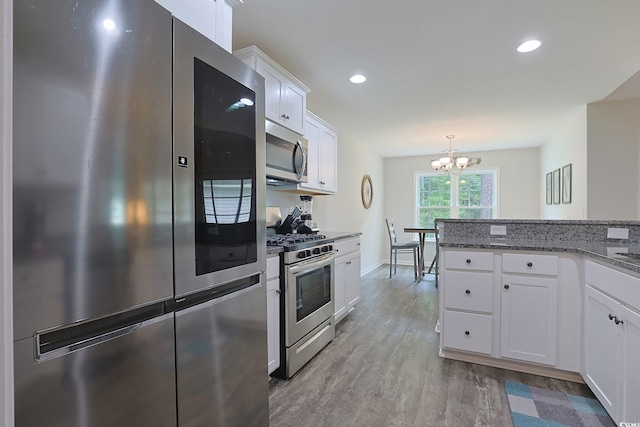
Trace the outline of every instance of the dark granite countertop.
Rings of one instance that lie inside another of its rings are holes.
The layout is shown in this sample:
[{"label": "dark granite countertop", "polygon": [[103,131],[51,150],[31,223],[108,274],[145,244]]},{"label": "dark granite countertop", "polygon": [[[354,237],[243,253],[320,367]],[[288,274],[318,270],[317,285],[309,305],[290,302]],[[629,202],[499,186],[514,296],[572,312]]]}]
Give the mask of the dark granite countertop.
[{"label": "dark granite countertop", "polygon": [[[451,241],[441,240],[440,247],[447,248],[463,248],[500,250],[566,252],[586,255],[601,261],[640,274],[640,243],[618,242],[614,241],[606,242],[563,241],[543,240],[526,240],[490,238],[473,238],[467,239],[455,238],[455,242]],[[619,253],[629,253],[633,256],[624,256]]]}]

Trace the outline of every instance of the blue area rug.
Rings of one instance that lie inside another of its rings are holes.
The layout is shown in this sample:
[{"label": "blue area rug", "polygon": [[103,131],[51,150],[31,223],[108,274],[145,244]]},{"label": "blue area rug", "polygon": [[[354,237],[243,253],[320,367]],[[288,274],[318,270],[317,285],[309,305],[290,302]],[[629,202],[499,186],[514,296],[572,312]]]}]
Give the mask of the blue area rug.
[{"label": "blue area rug", "polygon": [[562,427],[566,426],[575,427],[616,427],[613,421],[599,402],[595,399],[567,394],[538,388],[511,381],[505,381],[505,387],[514,427]]}]

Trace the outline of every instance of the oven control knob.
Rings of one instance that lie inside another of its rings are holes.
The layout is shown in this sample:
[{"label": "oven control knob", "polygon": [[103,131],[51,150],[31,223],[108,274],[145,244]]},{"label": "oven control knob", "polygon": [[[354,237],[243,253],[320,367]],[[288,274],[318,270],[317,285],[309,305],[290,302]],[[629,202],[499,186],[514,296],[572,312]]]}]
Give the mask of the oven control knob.
[{"label": "oven control knob", "polygon": [[303,250],[303,251],[298,252],[297,257],[298,258],[302,259],[307,257],[306,251]]},{"label": "oven control knob", "polygon": [[333,246],[332,245],[328,245],[328,251],[332,251],[333,250]]},{"label": "oven control knob", "polygon": [[327,252],[329,251],[329,247],[327,246],[323,246],[321,249],[322,252]]},{"label": "oven control knob", "polygon": [[313,254],[317,255],[321,253],[321,252],[320,248],[314,248],[313,250]]}]

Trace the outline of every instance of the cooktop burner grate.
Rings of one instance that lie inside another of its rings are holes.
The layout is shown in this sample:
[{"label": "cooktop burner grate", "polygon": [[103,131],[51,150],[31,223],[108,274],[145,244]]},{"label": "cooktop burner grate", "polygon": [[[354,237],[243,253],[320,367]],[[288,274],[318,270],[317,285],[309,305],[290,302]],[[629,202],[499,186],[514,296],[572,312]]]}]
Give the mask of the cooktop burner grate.
[{"label": "cooktop burner grate", "polygon": [[301,243],[304,243],[322,240],[326,239],[326,236],[321,234],[277,234],[275,235],[267,236],[266,238],[267,246],[281,246],[285,248],[292,247]]}]

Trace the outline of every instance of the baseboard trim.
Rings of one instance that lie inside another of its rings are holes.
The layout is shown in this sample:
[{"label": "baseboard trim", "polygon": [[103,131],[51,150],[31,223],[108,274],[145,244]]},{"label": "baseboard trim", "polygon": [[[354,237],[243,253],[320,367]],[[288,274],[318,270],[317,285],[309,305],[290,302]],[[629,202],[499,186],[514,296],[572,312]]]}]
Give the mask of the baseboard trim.
[{"label": "baseboard trim", "polygon": [[383,261],[379,261],[378,263],[365,269],[366,270],[361,270],[361,277],[371,272],[381,266],[385,264],[385,262]]},{"label": "baseboard trim", "polygon": [[579,373],[562,370],[554,368],[531,364],[524,362],[518,362],[505,359],[499,359],[487,356],[456,351],[448,349],[446,350],[440,349],[440,357],[466,362],[488,366],[520,372],[580,383],[586,383]]}]

